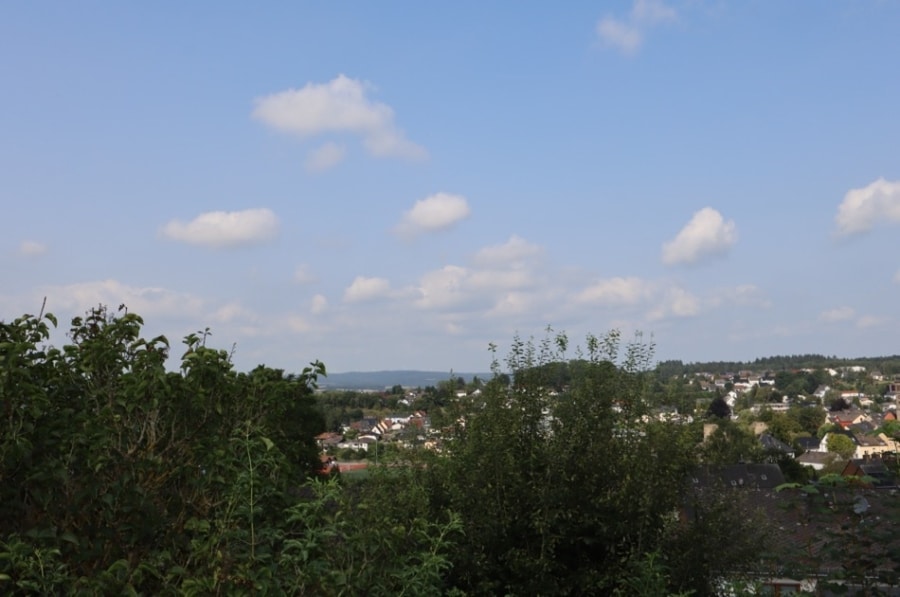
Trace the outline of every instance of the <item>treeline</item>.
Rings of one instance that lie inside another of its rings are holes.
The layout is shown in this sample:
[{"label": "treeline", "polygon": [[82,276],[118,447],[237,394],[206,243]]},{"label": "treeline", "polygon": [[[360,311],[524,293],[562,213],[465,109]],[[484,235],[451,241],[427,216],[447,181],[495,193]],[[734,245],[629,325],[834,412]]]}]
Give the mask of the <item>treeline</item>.
[{"label": "treeline", "polygon": [[762,373],[768,371],[773,373],[803,369],[818,369],[863,366],[869,371],[876,370],[885,375],[900,375],[900,355],[876,357],[843,358],[813,354],[788,355],[759,358],[752,361],[720,361],[684,363],[680,360],[660,361],[655,368],[660,377],[667,378],[675,375],[692,374],[705,372],[716,374],[736,373],[740,371],[750,370]]},{"label": "treeline", "polygon": [[[303,595],[580,594],[655,595],[679,593],[710,594],[723,571],[736,578],[759,560],[766,530],[736,496],[708,487],[700,491],[685,482],[697,465],[698,427],[655,422],[648,394],[651,348],[639,342],[623,345],[617,333],[587,338],[585,348],[570,360],[564,335],[537,344],[516,340],[506,361],[509,377],[499,373],[481,386],[481,392],[447,400],[444,452],[414,451],[359,482],[321,475],[313,438],[328,425],[312,394],[325,366],[315,362],[295,376],[261,366],[246,374],[234,370],[228,352],[208,347],[208,332],[188,335],[177,372],[163,366],[171,350],[167,338],[142,339],[140,316],[99,308],[73,321],[65,347],[47,346],[52,315],[24,316],[0,325],[0,588],[6,594]],[[564,392],[547,391],[560,383],[561,368],[554,363],[567,363]],[[455,379],[442,388],[450,395]]]},{"label": "treeline", "polygon": [[325,426],[312,394],[317,380],[326,370],[316,362],[296,376],[261,366],[246,374],[234,371],[228,352],[207,347],[207,332],[186,336],[178,372],[166,371],[165,362],[171,349],[165,337],[142,339],[140,316],[98,308],[73,321],[65,347],[48,347],[49,329],[57,323],[53,315],[23,316],[0,326],[0,592],[11,595],[116,595],[120,594],[191,595],[273,593],[280,594],[389,594],[435,584],[447,561],[440,553],[443,534],[457,523],[449,515],[436,522],[415,516],[415,506],[373,484],[363,499],[331,483],[310,482],[320,467],[315,437]]}]

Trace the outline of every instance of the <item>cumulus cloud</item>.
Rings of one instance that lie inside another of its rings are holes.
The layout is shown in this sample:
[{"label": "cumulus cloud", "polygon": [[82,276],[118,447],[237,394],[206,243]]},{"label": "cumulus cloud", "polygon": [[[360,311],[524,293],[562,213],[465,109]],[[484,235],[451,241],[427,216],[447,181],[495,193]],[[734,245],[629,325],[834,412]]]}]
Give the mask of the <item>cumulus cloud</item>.
[{"label": "cumulus cloud", "polygon": [[890,323],[890,318],[877,316],[868,315],[860,317],[855,324],[859,328],[867,328],[883,326]]},{"label": "cumulus cloud", "polygon": [[[158,287],[141,287],[131,286],[112,279],[88,282],[59,286],[50,286],[40,289],[41,293],[48,298],[48,306],[53,309],[59,308],[76,312],[80,312],[93,305],[106,305],[114,309],[123,303],[130,311],[145,317],[150,316],[189,316],[196,317],[202,315],[205,304],[199,297]],[[226,314],[227,310],[221,313]]]},{"label": "cumulus cloud", "polygon": [[662,259],[665,264],[671,265],[684,263],[688,264],[697,262],[705,258],[725,253],[737,242],[737,230],[733,220],[725,221],[720,213],[714,209],[707,207],[695,213],[693,217],[674,239],[663,246]]},{"label": "cumulus cloud", "polygon": [[343,160],[346,154],[346,150],[343,146],[333,142],[328,142],[321,146],[317,149],[309,153],[305,162],[305,168],[311,172],[320,172],[332,168]]},{"label": "cumulus cloud", "polygon": [[194,245],[219,248],[261,244],[274,238],[278,231],[278,219],[271,210],[264,208],[230,212],[218,211],[203,213],[187,223],[174,219],[163,227],[162,234],[169,239]]},{"label": "cumulus cloud", "polygon": [[659,304],[648,313],[647,318],[650,321],[657,321],[669,317],[676,317],[680,318],[697,316],[700,312],[701,308],[700,300],[694,295],[688,291],[678,287],[672,287],[665,292]]},{"label": "cumulus cloud", "polygon": [[[449,265],[422,275],[415,289],[416,306],[425,309],[479,308],[494,305],[487,315],[508,314],[521,309],[526,304],[532,304],[535,299],[534,295],[541,285],[538,265],[528,258],[541,254],[541,248],[513,235],[506,243],[486,247],[476,252],[469,267]],[[542,296],[550,291],[541,291]]]},{"label": "cumulus cloud", "polygon": [[576,295],[576,302],[587,303],[613,307],[622,306],[633,306],[647,300],[653,291],[652,285],[646,281],[635,277],[616,277],[596,282],[583,290]]},{"label": "cumulus cloud", "polygon": [[360,136],[368,152],[377,157],[421,158],[426,156],[425,149],[409,140],[394,122],[394,112],[388,105],[370,100],[367,96],[368,87],[364,82],[341,75],[326,83],[309,83],[300,89],[292,89],[257,98],[252,116],[275,129],[305,138],[328,134],[354,134]]},{"label": "cumulus cloud", "polygon": [[312,327],[306,319],[297,315],[288,315],[285,319],[288,328],[291,332],[298,333],[306,333],[311,331]]},{"label": "cumulus cloud", "polygon": [[626,54],[634,54],[639,50],[643,42],[646,31],[657,24],[676,20],[678,15],[674,8],[670,7],[660,0],[634,0],[630,14],[625,18],[618,18],[611,16],[605,16],[597,22],[596,31],[601,42]]},{"label": "cumulus cloud", "polygon": [[835,220],[838,235],[845,236],[867,232],[880,222],[887,222],[900,223],[900,181],[891,182],[880,178],[865,187],[848,191],[839,207]]},{"label": "cumulus cloud", "polygon": [[494,306],[487,314],[488,318],[496,316],[503,317],[514,315],[521,315],[533,311],[534,307],[534,302],[531,296],[525,293],[519,292],[510,292],[501,296]]},{"label": "cumulus cloud", "polygon": [[643,38],[641,31],[636,27],[613,17],[608,16],[601,19],[597,25],[597,34],[604,43],[617,49],[626,54],[633,54],[640,48]]},{"label": "cumulus cloud", "polygon": [[667,5],[660,0],[635,0],[632,8],[631,15],[635,22],[645,24],[654,24],[669,21],[673,21],[677,19],[677,13],[675,9]]},{"label": "cumulus cloud", "polygon": [[438,193],[416,202],[412,208],[404,214],[400,222],[395,229],[396,234],[406,237],[413,237],[423,233],[443,230],[451,227],[470,215],[470,209],[466,200],[463,196],[444,193]]},{"label": "cumulus cloud", "polygon": [[326,297],[320,294],[317,294],[311,299],[310,310],[313,314],[320,314],[327,310],[328,306],[328,301]]},{"label": "cumulus cloud", "polygon": [[759,288],[752,284],[743,284],[735,287],[719,289],[708,300],[709,306],[714,307],[719,307],[725,305],[734,305],[743,307],[770,308],[772,304],[771,300],[767,298]]},{"label": "cumulus cloud", "polygon": [[39,256],[45,254],[48,250],[46,245],[35,241],[26,240],[21,242],[18,248],[18,254],[25,256]]},{"label": "cumulus cloud", "polygon": [[310,284],[316,281],[316,278],[311,268],[306,264],[302,264],[296,267],[293,277],[293,281],[297,284]]},{"label": "cumulus cloud", "polygon": [[465,290],[470,273],[468,269],[460,266],[452,265],[447,265],[438,270],[425,273],[421,278],[417,290],[419,294],[416,304],[419,308],[434,309],[440,309],[458,305],[464,302],[468,296]]},{"label": "cumulus cloud", "polygon": [[242,320],[253,321],[258,317],[250,310],[235,302],[224,305],[214,311],[212,317],[215,321],[223,323],[229,323],[238,320]]},{"label": "cumulus cloud", "polygon": [[502,244],[482,248],[475,255],[473,260],[475,264],[488,267],[515,265],[520,265],[527,259],[540,255],[543,251],[540,246],[530,243],[514,234],[508,241]]},{"label": "cumulus cloud", "polygon": [[844,306],[824,311],[820,314],[819,319],[822,321],[831,323],[834,322],[844,321],[852,319],[855,315],[855,310],[848,306]]},{"label": "cumulus cloud", "polygon": [[370,301],[385,298],[391,295],[391,289],[389,281],[383,278],[373,277],[357,276],[348,288],[344,291],[344,302],[351,303],[357,303]]}]

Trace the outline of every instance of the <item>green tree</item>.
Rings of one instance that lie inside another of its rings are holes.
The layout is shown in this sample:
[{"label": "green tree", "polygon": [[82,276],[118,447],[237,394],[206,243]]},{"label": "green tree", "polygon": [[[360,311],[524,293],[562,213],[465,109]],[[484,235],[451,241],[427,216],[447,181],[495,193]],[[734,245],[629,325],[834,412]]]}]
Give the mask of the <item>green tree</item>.
[{"label": "green tree", "polygon": [[746,427],[730,420],[724,419],[716,423],[717,427],[705,440],[701,448],[701,457],[704,462],[710,464],[733,464],[741,462],[760,462],[764,460],[762,445],[753,433]]},{"label": "green tree", "polygon": [[[208,330],[188,335],[177,371],[165,369],[170,343],[162,335],[148,340],[141,336],[142,318],[121,308],[114,314],[101,306],[72,321],[66,346],[48,346],[50,328],[58,323],[51,314],[27,315],[0,324],[0,525],[0,588],[6,594],[243,594],[263,592],[305,594],[361,593],[356,579],[367,579],[366,593],[392,595],[408,584],[421,594],[438,593],[454,518],[443,512],[428,520],[410,510],[385,515],[382,527],[355,513],[375,510],[367,494],[334,496],[337,487],[319,493],[314,476],[320,466],[313,436],[324,429],[312,392],[325,367],[316,361],[295,376],[261,366],[245,374],[234,371],[228,351],[207,347]],[[411,504],[402,498],[416,487],[410,484],[406,493],[393,495],[395,503]],[[389,576],[379,578],[369,570],[384,570]],[[308,556],[324,552],[329,557],[310,560]],[[307,566],[305,576],[298,576],[294,569]]]},{"label": "green tree", "polygon": [[[493,365],[497,377],[487,383],[479,400],[465,405],[454,419],[459,423],[448,444],[448,453],[422,469],[429,478],[429,500],[434,511],[452,510],[460,515],[463,533],[453,553],[453,567],[449,580],[452,586],[470,594],[543,594],[548,595],[629,593],[636,585],[660,587],[657,572],[663,573],[667,590],[708,589],[713,578],[705,571],[683,579],[692,584],[681,588],[670,573],[671,561],[653,554],[666,554],[664,539],[677,537],[681,531],[671,517],[680,505],[685,480],[694,466],[695,430],[691,427],[654,422],[648,415],[653,406],[647,395],[647,373],[652,347],[639,341],[623,346],[617,331],[601,338],[589,336],[574,360],[567,359],[568,338],[561,334],[538,342],[515,340],[506,363],[513,381],[509,388],[499,379],[500,364]],[[570,381],[564,393],[549,392],[560,368],[545,366],[553,362],[566,362]],[[655,573],[639,579],[630,572],[652,561]],[[718,562],[726,570],[730,550],[724,549]]]},{"label": "green tree", "polygon": [[838,433],[831,433],[828,437],[826,444],[828,451],[836,453],[842,458],[846,460],[851,458],[855,452],[856,446],[851,438],[846,435]]},{"label": "green tree", "polygon": [[796,406],[789,409],[787,415],[795,421],[801,430],[815,436],[818,429],[825,423],[826,413],[821,407],[815,406]]},{"label": "green tree", "polygon": [[803,430],[797,420],[786,413],[773,413],[771,419],[767,422],[768,430],[774,437],[787,444],[791,444],[796,434]]}]

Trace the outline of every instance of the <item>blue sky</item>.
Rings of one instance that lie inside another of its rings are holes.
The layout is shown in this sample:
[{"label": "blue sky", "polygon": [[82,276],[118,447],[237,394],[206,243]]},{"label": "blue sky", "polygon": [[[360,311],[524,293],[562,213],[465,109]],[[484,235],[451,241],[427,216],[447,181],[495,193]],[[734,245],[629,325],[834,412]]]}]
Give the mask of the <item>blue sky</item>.
[{"label": "blue sky", "polygon": [[514,334],[541,337],[547,325],[567,332],[573,341],[614,328],[654,340],[657,359],[732,360],[811,352],[850,357],[900,353],[900,76],[900,3],[885,1],[724,2],[639,0],[601,3],[375,2],[315,3],[7,3],[0,5],[0,201],[2,208],[0,319],[38,311],[45,295],[50,310],[65,320],[97,304],[126,305],[146,319],[148,334],[165,333],[175,346],[189,332],[211,327],[213,345],[231,349],[240,370],[261,363],[294,371],[319,358],[333,371],[404,369],[485,371],[492,341],[504,351]]}]

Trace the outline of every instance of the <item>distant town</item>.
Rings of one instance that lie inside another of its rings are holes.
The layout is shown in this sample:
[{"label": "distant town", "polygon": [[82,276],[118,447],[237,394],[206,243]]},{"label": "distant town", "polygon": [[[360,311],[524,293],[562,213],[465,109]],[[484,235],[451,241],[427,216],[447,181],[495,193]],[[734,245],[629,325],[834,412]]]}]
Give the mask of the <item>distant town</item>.
[{"label": "distant town", "polygon": [[[754,512],[762,512],[771,525],[770,540],[773,573],[763,583],[776,591],[812,590],[817,580],[807,571],[818,570],[818,576],[838,575],[847,557],[827,551],[835,545],[834,530],[853,508],[863,522],[869,513],[883,521],[899,519],[895,495],[900,486],[900,423],[897,409],[900,396],[900,357],[888,357],[863,364],[849,364],[818,356],[781,359],[779,366],[719,363],[686,365],[675,360],[661,363],[647,374],[647,398],[651,406],[642,417],[644,422],[695,427],[699,468],[691,480],[699,487],[713,485],[733,488]],[[448,375],[433,385],[410,387],[398,383],[378,389],[320,391],[318,399],[332,430],[316,436],[324,469],[352,475],[363,474],[369,463],[399,461],[412,449],[441,453],[452,434],[454,403],[477,404],[489,377]],[[545,373],[547,400],[566,400],[568,374],[564,365]],[[871,561],[873,571],[893,564],[887,550],[900,546],[889,536],[859,558],[882,554]],[[809,499],[827,487],[832,488],[816,510]],[[807,572],[784,575],[785,562]],[[395,380],[410,380],[410,372],[396,372]],[[390,372],[379,372],[378,380],[391,379]],[[546,412],[548,430],[553,416],[551,407]]]}]

